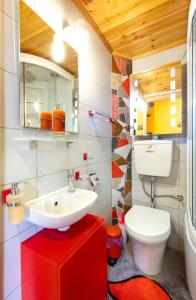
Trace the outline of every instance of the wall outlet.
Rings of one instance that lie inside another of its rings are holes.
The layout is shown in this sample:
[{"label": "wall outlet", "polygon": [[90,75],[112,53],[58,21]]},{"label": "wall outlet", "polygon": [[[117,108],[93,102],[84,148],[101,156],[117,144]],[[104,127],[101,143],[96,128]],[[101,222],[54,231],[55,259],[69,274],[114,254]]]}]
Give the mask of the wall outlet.
[{"label": "wall outlet", "polygon": [[10,193],[11,195],[11,189],[5,189],[7,190],[3,190],[2,193],[2,204],[6,204],[7,202],[7,197]]}]

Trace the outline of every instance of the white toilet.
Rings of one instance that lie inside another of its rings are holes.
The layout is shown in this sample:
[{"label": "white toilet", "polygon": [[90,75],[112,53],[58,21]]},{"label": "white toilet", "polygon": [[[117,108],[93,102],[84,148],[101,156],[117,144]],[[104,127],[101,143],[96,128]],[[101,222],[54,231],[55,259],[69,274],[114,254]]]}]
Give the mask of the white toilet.
[{"label": "white toilet", "polygon": [[125,219],[126,228],[131,240],[132,249],[133,255],[135,262],[141,270],[145,273],[149,275],[154,275],[159,274],[161,270],[162,262],[167,240],[171,232],[170,220],[170,216],[168,212],[144,206],[134,205],[130,211],[126,214]]},{"label": "white toilet", "polygon": [[[168,212],[146,206],[138,205],[134,205],[126,215],[125,220],[126,227],[128,234],[131,239],[132,251],[135,262],[143,272],[149,275],[157,275],[161,270],[162,262],[167,240],[171,232],[170,216]],[[160,140],[148,140],[144,141],[138,141],[134,143],[135,166],[138,174],[152,177],[161,176],[165,177],[169,176],[171,169],[172,161],[173,145],[172,141]],[[137,199],[141,201],[143,199]]]}]

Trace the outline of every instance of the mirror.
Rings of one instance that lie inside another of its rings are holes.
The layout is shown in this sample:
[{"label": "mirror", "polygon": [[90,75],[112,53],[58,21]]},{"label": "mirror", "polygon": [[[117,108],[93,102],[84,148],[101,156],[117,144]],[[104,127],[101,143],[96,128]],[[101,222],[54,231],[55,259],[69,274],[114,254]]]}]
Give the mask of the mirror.
[{"label": "mirror", "polygon": [[78,132],[78,118],[79,100],[78,77],[78,59],[77,52],[69,45],[63,41],[61,37],[54,32],[30,7],[20,0],[20,90],[20,98],[21,124],[25,127],[60,132],[68,131],[71,132]]},{"label": "mirror", "polygon": [[134,130],[136,136],[153,135],[179,134],[182,133],[182,101],[181,78],[181,62],[177,61],[160,67],[155,69],[148,70],[143,72],[131,75],[131,81],[134,91]]}]

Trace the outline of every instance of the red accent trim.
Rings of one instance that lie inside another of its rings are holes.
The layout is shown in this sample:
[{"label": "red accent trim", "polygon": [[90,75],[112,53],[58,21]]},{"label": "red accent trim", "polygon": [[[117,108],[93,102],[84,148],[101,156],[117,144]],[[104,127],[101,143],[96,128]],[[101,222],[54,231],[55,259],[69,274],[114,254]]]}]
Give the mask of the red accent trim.
[{"label": "red accent trim", "polygon": [[78,180],[80,176],[80,172],[78,171],[76,172],[75,173],[75,180]]},{"label": "red accent trim", "polygon": [[87,153],[83,153],[83,160],[86,161],[87,159],[87,155],[88,157]]},{"label": "red accent trim", "polygon": [[94,116],[94,112],[90,110],[89,110],[88,114],[90,115],[88,116],[92,116],[90,117]]},{"label": "red accent trim", "polygon": [[2,193],[2,204],[6,204],[7,202],[7,197],[10,193],[11,195],[11,189],[5,189],[7,190],[3,190]]}]

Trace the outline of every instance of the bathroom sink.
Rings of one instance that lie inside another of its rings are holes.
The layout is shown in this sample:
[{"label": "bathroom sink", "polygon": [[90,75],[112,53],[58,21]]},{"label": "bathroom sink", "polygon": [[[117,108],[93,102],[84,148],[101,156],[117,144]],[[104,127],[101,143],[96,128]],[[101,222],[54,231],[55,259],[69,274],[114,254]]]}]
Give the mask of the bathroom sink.
[{"label": "bathroom sink", "polygon": [[82,189],[77,189],[72,193],[68,193],[67,188],[63,188],[56,191],[26,202],[25,205],[25,219],[37,225],[41,226],[45,228],[58,229],[61,231],[65,231],[69,229],[70,226],[78,221],[86,215],[95,202],[98,195],[94,192]]}]

